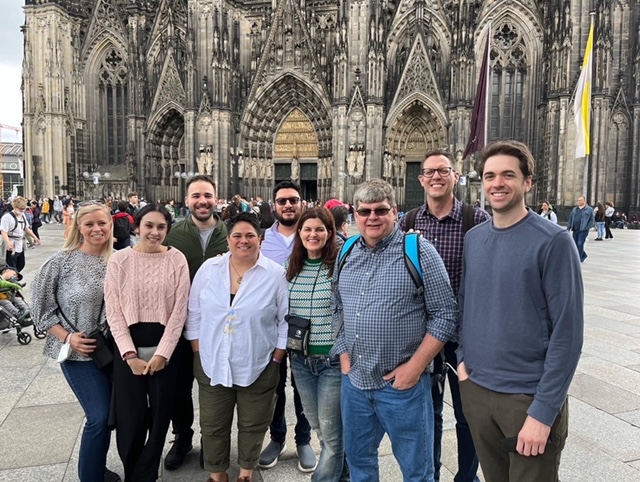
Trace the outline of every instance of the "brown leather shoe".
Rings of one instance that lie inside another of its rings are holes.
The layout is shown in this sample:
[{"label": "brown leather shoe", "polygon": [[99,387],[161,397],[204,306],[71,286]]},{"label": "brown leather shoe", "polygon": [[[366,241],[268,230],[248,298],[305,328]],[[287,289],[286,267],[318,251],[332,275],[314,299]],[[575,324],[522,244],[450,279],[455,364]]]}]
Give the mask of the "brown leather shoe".
[{"label": "brown leather shoe", "polygon": [[223,478],[218,481],[217,481],[210,477],[207,481],[208,482],[229,482],[229,478],[228,474],[225,473],[223,477]]},{"label": "brown leather shoe", "polygon": [[242,476],[244,477],[239,477],[237,480],[237,482],[252,482],[252,476]]}]

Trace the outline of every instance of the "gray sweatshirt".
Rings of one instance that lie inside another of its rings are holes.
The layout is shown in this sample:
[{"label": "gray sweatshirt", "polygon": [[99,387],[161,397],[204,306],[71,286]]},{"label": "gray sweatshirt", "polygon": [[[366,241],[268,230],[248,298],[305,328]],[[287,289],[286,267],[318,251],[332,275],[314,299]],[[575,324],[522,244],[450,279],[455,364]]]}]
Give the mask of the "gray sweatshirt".
[{"label": "gray sweatshirt", "polygon": [[471,380],[482,387],[501,393],[521,393],[533,395],[534,399],[527,412],[534,419],[551,426],[564,402],[580,356],[583,339],[583,282],[577,250],[570,233],[530,211],[523,220],[505,229],[496,229],[491,221],[480,225],[467,233],[464,244],[464,262],[459,301],[462,316],[458,362],[464,361]]}]

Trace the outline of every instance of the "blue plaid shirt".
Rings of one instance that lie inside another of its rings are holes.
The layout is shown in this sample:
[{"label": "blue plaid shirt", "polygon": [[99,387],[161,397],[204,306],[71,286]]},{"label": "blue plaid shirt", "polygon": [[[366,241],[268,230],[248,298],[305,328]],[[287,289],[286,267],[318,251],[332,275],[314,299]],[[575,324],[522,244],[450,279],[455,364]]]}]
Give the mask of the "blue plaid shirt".
[{"label": "blue plaid shirt", "polygon": [[382,377],[410,359],[428,334],[443,342],[456,339],[458,309],[444,264],[434,247],[424,239],[420,239],[420,262],[423,273],[424,293],[420,296],[407,269],[404,259],[403,241],[404,233],[397,228],[371,250],[361,239],[355,244],[335,282],[333,327],[338,328],[342,314],[344,321],[337,335],[332,354],[337,355],[348,353],[351,361],[350,382],[359,389],[382,389],[387,383]]}]

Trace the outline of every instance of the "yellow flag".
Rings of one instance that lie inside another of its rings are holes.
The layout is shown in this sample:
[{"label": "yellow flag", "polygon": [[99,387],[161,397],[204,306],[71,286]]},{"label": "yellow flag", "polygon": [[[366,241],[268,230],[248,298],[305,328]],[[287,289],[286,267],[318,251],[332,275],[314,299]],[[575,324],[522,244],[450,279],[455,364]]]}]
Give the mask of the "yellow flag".
[{"label": "yellow flag", "polygon": [[574,114],[576,126],[576,145],[575,158],[581,158],[591,154],[590,131],[591,88],[592,80],[592,67],[593,49],[594,27],[593,18],[592,18],[589,35],[585,52],[581,73],[578,81],[575,98],[574,109]]}]

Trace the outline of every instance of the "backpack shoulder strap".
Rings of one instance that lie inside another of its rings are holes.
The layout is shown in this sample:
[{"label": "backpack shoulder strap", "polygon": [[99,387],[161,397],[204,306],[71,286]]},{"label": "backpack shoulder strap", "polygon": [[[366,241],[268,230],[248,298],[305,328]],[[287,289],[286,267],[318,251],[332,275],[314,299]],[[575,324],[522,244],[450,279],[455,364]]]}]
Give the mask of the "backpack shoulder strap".
[{"label": "backpack shoulder strap", "polygon": [[9,212],[15,223],[12,229],[9,230],[8,234],[11,234],[17,229],[18,225],[18,220],[14,212],[12,211]]},{"label": "backpack shoulder strap", "polygon": [[360,235],[355,235],[346,239],[339,254],[338,260],[338,264],[336,272],[334,275],[336,280],[346,260],[346,257],[349,255],[355,244],[360,238]]},{"label": "backpack shoulder strap", "polygon": [[462,226],[464,235],[468,231],[475,226],[475,221],[474,208],[471,204],[463,203],[463,213]]},{"label": "backpack shoulder strap", "polygon": [[407,233],[403,239],[403,247],[405,264],[414,283],[419,291],[420,296],[424,291],[424,286],[422,273],[419,256],[419,233]]},{"label": "backpack shoulder strap", "polygon": [[406,219],[405,224],[405,231],[409,230],[414,229],[415,225],[415,220],[420,207],[418,207],[409,211],[405,216]]}]

